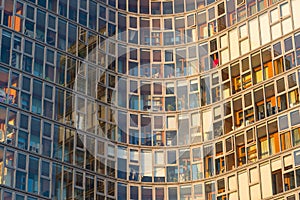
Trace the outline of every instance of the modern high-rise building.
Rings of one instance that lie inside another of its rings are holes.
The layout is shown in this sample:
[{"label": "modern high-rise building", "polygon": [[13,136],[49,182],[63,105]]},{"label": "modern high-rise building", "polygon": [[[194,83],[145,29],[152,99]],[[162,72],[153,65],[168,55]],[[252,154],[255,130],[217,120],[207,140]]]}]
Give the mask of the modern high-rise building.
[{"label": "modern high-rise building", "polygon": [[0,0],[0,200],[61,200],[65,199],[88,200],[150,200],[154,199],[185,200],[257,200],[261,199],[300,200],[300,102],[299,98],[300,74],[300,0],[68,0]]}]

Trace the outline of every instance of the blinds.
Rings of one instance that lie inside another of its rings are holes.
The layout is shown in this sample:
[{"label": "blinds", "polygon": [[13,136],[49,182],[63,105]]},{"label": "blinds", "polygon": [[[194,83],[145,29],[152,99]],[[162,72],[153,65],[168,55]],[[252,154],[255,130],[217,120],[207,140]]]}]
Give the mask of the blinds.
[{"label": "blinds", "polygon": [[130,161],[138,162],[139,158],[139,154],[138,151],[132,150],[130,152]]},{"label": "blinds", "polygon": [[125,148],[119,147],[118,150],[118,158],[127,159],[127,150]]},{"label": "blinds", "polygon": [[280,9],[281,17],[284,17],[290,15],[289,5],[288,2],[280,5]]},{"label": "blinds", "polygon": [[236,190],[237,189],[237,185],[236,178],[235,176],[232,176],[228,178],[228,187],[229,191]]},{"label": "blinds", "polygon": [[294,23],[294,28],[296,29],[300,27],[300,11],[299,13],[300,1],[298,0],[293,0],[291,1],[292,5],[291,8],[292,8]]},{"label": "blinds", "polygon": [[282,33],[281,32],[281,28],[280,23],[278,23],[274,25],[271,27],[272,37],[273,41],[274,40],[280,37],[281,37]]},{"label": "blinds", "polygon": [[151,151],[147,152],[149,151],[142,151],[141,154],[141,165],[142,175],[145,176],[151,176],[152,178],[152,153]]},{"label": "blinds", "polygon": [[222,36],[220,38],[221,44],[221,48],[224,48],[228,46],[228,44],[227,35]]},{"label": "blinds", "polygon": [[187,82],[185,81],[178,81],[177,83],[177,87],[180,87],[187,86]]},{"label": "blinds", "polygon": [[[248,178],[247,171],[244,172],[239,174],[238,175],[238,182],[239,188],[238,186],[239,190],[239,194],[248,194],[249,192],[248,182]],[[247,195],[241,195],[243,196],[243,200],[248,200],[249,198],[249,196]]]},{"label": "blinds", "polygon": [[241,25],[239,29],[240,31],[240,37],[242,38],[247,37],[248,33],[247,32],[247,28],[246,24],[242,26]]},{"label": "blinds", "polygon": [[168,88],[174,88],[174,83],[167,83],[166,86]]},{"label": "blinds", "polygon": [[163,165],[164,163],[164,152],[160,151],[156,151],[158,152],[155,152],[155,164],[159,165]]},{"label": "blinds", "polygon": [[261,142],[261,156],[264,157],[268,155],[268,140],[265,140]]},{"label": "blinds", "polygon": [[214,119],[217,119],[221,117],[221,107],[218,107],[214,108]]},{"label": "blinds", "polygon": [[259,30],[258,24],[258,20],[256,18],[250,21],[249,22],[249,28],[250,38],[251,46],[251,50],[258,48],[260,45],[260,38],[259,31],[256,30]]},{"label": "blinds", "polygon": [[222,51],[221,52],[221,64],[225,64],[226,63],[229,61],[229,51],[230,50],[226,49]]},{"label": "blinds", "polygon": [[198,84],[198,79],[194,79],[190,81],[191,86],[193,84]]},{"label": "blinds", "polygon": [[260,189],[259,184],[255,184],[257,185],[254,185],[250,187],[250,191],[251,199],[255,199],[256,200],[261,199]]},{"label": "blinds", "polygon": [[205,111],[207,112],[203,112],[203,121],[202,119],[203,123],[203,129],[204,133],[206,132],[210,132],[212,129],[212,125],[211,121],[212,121],[211,111]]},{"label": "blinds", "polygon": [[176,129],[176,121],[174,116],[168,116],[167,119],[167,128],[170,129]]},{"label": "blinds", "polygon": [[259,175],[258,168],[252,168],[254,169],[250,169],[249,173],[250,171],[250,180],[251,178],[250,182],[252,183],[259,182]]},{"label": "blinds", "polygon": [[292,157],[290,154],[289,156],[285,156],[284,159],[284,167],[292,166],[293,164]]},{"label": "blinds", "polygon": [[261,39],[262,45],[266,44],[266,43],[270,42],[271,38],[270,37],[270,29],[269,22],[268,13],[266,13],[264,14],[260,16],[259,15],[259,19],[260,27],[264,27],[263,30],[263,34],[261,34]]},{"label": "blinds", "polygon": [[283,33],[284,35],[291,32],[293,30],[292,26],[292,22],[291,18],[287,18],[289,19],[286,19],[282,21],[282,27]]},{"label": "blinds", "polygon": [[[230,49],[230,53],[231,59],[234,59],[238,57],[239,55],[239,44],[237,39],[238,37],[238,33],[237,29],[233,29],[233,30],[229,32]],[[254,31],[258,32],[258,28]]]},{"label": "blinds", "polygon": [[192,126],[198,126],[200,123],[200,113],[194,113],[191,115],[192,121],[191,122]]},{"label": "blinds", "polygon": [[271,177],[270,166],[269,164],[264,164],[266,165],[261,165],[260,168],[260,173],[263,174],[263,178],[261,180],[261,186],[262,194],[262,198],[264,198],[272,196],[272,181]]},{"label": "blinds", "polygon": [[279,20],[279,16],[278,11],[279,10],[275,9],[270,12],[271,23],[273,23]]},{"label": "blinds", "polygon": [[277,160],[272,161],[271,165],[272,169],[272,171],[277,171],[275,170],[281,169],[281,160],[279,159]]},{"label": "blinds", "polygon": [[250,40],[246,39],[242,41],[241,42],[240,44],[241,48],[241,55],[248,53],[250,48],[249,45],[249,41]]},{"label": "blinds", "polygon": [[155,168],[155,177],[165,177],[165,168],[161,167],[157,168]]},{"label": "blinds", "polygon": [[229,196],[229,200],[233,200],[238,199],[238,197],[237,192],[233,192],[235,193],[230,193]]}]

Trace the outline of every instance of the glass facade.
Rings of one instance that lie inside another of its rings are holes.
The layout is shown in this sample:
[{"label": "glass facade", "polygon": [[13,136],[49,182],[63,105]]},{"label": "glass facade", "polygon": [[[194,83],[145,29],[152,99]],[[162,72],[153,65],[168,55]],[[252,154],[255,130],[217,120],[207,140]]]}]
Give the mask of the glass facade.
[{"label": "glass facade", "polygon": [[300,0],[97,0],[0,0],[0,199],[8,200],[69,199],[109,200],[113,199],[172,200],[196,199],[200,200],[273,199],[300,200],[300,101],[299,97],[300,71]]}]

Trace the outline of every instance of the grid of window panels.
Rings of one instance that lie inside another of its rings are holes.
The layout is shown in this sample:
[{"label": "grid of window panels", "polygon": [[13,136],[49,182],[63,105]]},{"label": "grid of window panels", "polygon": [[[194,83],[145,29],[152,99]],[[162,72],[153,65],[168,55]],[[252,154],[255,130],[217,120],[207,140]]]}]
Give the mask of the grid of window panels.
[{"label": "grid of window panels", "polygon": [[175,0],[171,1],[143,0],[0,0],[0,199],[34,200],[41,199],[201,199],[215,200],[236,199],[300,199],[300,116],[299,96],[300,74],[300,41],[299,0],[226,0]]}]

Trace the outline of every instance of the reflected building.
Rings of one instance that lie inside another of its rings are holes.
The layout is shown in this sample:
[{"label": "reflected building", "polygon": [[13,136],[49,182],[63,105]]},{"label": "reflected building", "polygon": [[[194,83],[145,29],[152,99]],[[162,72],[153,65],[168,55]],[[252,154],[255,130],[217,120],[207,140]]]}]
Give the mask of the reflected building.
[{"label": "reflected building", "polygon": [[0,198],[5,200],[72,199],[120,200],[125,199],[216,200],[257,199],[300,200],[300,115],[299,111],[300,59],[300,0],[89,0],[0,0]]}]

